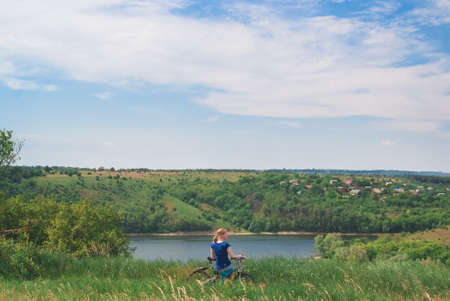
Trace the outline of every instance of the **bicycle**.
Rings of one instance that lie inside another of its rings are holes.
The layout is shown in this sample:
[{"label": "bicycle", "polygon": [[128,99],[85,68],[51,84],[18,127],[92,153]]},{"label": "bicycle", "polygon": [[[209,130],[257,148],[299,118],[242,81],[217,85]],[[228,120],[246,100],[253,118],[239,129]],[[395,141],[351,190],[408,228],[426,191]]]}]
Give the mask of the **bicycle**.
[{"label": "bicycle", "polygon": [[[219,278],[219,274],[214,265],[215,260],[210,257],[206,257],[210,266],[205,267],[201,267],[196,269],[190,273],[187,280],[196,279],[200,278],[204,283],[215,283]],[[231,259],[236,261],[236,267],[237,267],[235,271],[233,271],[232,278],[234,280],[246,281],[255,282],[253,277],[249,274],[243,270],[243,261],[246,257],[241,256],[237,256]]]}]

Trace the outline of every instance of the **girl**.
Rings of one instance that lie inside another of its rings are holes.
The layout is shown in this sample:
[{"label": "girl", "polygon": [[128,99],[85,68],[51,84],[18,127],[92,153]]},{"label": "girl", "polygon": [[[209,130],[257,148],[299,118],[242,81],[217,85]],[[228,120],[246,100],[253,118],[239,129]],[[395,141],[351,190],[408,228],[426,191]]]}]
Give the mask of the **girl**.
[{"label": "girl", "polygon": [[226,242],[228,237],[226,229],[221,228],[216,231],[213,240],[211,244],[210,253],[211,258],[216,260],[216,268],[222,278],[222,283],[231,275],[233,271],[233,267],[231,263],[230,259],[236,258],[231,249],[230,243]]}]

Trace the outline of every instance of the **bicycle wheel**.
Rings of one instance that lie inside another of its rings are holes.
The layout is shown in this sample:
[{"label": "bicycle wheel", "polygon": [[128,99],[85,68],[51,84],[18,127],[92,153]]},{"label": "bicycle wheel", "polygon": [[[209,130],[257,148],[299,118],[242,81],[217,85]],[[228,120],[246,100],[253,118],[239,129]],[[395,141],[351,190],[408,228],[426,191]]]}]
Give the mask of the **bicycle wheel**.
[{"label": "bicycle wheel", "polygon": [[197,280],[205,280],[211,277],[210,276],[207,272],[208,268],[209,267],[203,267],[196,269],[190,273],[188,277],[186,278],[189,280],[193,279]]},{"label": "bicycle wheel", "polygon": [[241,272],[240,274],[236,275],[235,279],[237,279],[247,282],[251,282],[255,283],[254,277],[249,274],[245,272]]}]

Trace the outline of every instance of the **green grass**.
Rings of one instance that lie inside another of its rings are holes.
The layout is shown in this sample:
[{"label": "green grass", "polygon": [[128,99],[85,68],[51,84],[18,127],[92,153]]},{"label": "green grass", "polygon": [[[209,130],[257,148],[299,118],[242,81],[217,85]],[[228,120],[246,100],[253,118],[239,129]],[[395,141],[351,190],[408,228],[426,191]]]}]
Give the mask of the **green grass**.
[{"label": "green grass", "polygon": [[[182,220],[186,222],[190,222],[196,220],[205,220],[200,209],[197,208],[185,203],[178,199],[171,196],[167,195],[163,198],[163,202],[167,209],[168,213],[178,219]],[[231,225],[219,218],[220,219],[216,219],[214,223],[222,226],[223,227],[231,227]],[[209,221],[205,221],[206,224],[210,225],[211,228],[213,228],[213,224]]]},{"label": "green grass", "polygon": [[[167,214],[167,230],[160,229],[159,232],[187,231],[200,230],[210,230],[214,228],[213,223],[206,217],[202,214],[205,210],[201,209],[182,201],[176,197],[168,193],[157,196],[158,200],[151,200],[152,196],[156,195],[153,185],[161,185],[165,187],[169,186],[180,178],[185,176],[180,172],[175,173],[147,174],[140,174],[144,178],[128,178],[128,180],[121,180],[120,186],[116,179],[109,179],[108,174],[113,176],[120,173],[107,171],[102,173],[101,181],[97,181],[94,175],[88,175],[83,177],[81,182],[77,176],[70,177],[66,175],[52,175],[36,178],[37,185],[42,189],[50,189],[54,194],[57,190],[58,199],[63,199],[73,201],[80,199],[87,199],[112,204],[117,209],[127,212],[130,208],[138,207],[143,209],[157,205],[163,205]],[[220,216],[214,218],[214,223],[223,227],[232,228],[231,224],[224,220],[222,211],[214,208],[214,212]],[[191,176],[198,174],[204,177],[209,176],[208,173],[203,172],[188,174]],[[223,175],[228,176],[227,173],[211,173],[211,175]],[[163,179],[162,184],[159,178]],[[141,185],[142,182],[146,183]]]},{"label": "green grass", "polygon": [[186,218],[187,219],[195,219],[202,218],[201,212],[202,211],[198,209],[183,202],[176,198],[170,196],[166,196],[163,198],[163,202],[167,208],[167,210],[177,216],[181,216]]},{"label": "green grass", "polygon": [[256,283],[242,283],[236,281],[223,285],[204,285],[194,280],[189,281],[185,278],[193,268],[205,263],[193,262],[186,263],[162,261],[144,261],[127,258],[93,258],[87,259],[61,261],[61,265],[49,267],[45,272],[46,276],[27,281],[12,279],[0,279],[0,300],[201,300],[378,300],[450,300],[450,270],[442,265],[426,262],[381,262],[362,264],[354,264],[324,260],[277,258],[254,260],[247,260],[245,267],[256,279]]}]

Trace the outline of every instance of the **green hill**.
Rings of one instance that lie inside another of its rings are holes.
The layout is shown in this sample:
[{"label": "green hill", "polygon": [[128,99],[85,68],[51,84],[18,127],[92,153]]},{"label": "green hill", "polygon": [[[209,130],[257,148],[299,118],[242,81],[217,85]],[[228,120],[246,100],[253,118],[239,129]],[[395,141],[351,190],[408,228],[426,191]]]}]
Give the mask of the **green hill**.
[{"label": "green hill", "polygon": [[364,233],[383,232],[392,233],[405,231],[412,232],[430,229],[447,225],[450,217],[450,192],[446,177],[428,176],[412,177],[392,177],[365,175],[320,174],[285,172],[225,171],[206,170],[202,171],[95,170],[66,168],[44,168],[40,175],[35,169],[30,177],[25,177],[0,184],[0,191],[7,197],[23,193],[28,199],[41,195],[65,202],[76,202],[86,199],[102,204],[109,204],[123,212],[125,219],[123,226],[126,231],[136,233],[209,230],[220,225],[239,231],[246,230],[254,232],[271,231],[354,232]]}]

